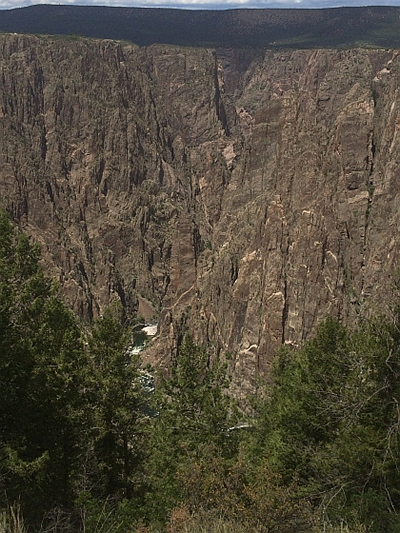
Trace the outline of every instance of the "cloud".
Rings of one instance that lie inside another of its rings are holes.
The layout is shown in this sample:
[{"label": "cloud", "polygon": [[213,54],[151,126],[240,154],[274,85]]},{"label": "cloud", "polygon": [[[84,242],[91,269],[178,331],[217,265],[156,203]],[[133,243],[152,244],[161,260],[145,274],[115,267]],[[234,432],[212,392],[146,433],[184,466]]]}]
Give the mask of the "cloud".
[{"label": "cloud", "polygon": [[400,0],[216,0],[126,0],[16,0],[0,0],[0,9],[9,9],[39,4],[95,5],[99,6],[144,7],[163,7],[220,9],[245,7],[251,8],[319,8],[369,6],[400,6]]}]

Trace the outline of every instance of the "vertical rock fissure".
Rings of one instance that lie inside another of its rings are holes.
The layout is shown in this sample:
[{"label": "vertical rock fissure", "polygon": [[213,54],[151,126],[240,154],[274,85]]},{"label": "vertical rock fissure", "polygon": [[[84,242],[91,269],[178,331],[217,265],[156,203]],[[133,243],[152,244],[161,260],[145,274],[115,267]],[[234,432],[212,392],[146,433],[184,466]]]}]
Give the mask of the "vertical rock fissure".
[{"label": "vertical rock fissure", "polygon": [[367,207],[365,213],[364,233],[363,240],[363,250],[362,265],[361,272],[362,270],[361,285],[361,296],[364,296],[365,274],[366,257],[367,253],[368,231],[370,222],[373,198],[375,189],[374,184],[373,178],[374,162],[376,149],[374,136],[374,132],[372,129],[371,133],[370,144],[369,150],[370,149],[369,173],[368,184],[368,194]]},{"label": "vertical rock fissure", "polygon": [[229,130],[227,118],[221,92],[221,85],[218,74],[218,59],[215,53],[214,70],[214,77],[215,95],[215,99],[216,113],[219,120],[227,137],[229,135]]},{"label": "vertical rock fissure", "polygon": [[285,338],[285,334],[288,317],[289,312],[288,299],[288,290],[287,275],[286,270],[285,268],[283,284],[284,286],[284,304],[282,314],[282,341],[281,339],[282,344],[284,344],[286,339]]}]

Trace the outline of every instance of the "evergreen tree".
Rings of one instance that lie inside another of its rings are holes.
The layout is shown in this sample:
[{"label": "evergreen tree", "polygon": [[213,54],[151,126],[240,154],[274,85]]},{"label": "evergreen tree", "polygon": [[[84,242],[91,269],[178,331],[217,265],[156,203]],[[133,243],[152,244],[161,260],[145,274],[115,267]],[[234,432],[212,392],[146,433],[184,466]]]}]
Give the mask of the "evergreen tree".
[{"label": "evergreen tree", "polygon": [[400,340],[397,319],[391,322],[383,319],[363,323],[359,330],[351,333],[331,318],[319,327],[315,338],[298,351],[285,349],[280,354],[275,365],[272,385],[258,421],[255,452],[268,454],[270,463],[280,475],[285,484],[290,484],[294,478],[299,480],[301,494],[308,494],[309,499],[323,510],[324,520],[337,522],[352,521],[356,516],[373,531],[397,532],[400,525],[399,518],[400,504],[398,487],[400,459],[399,436],[399,416]]},{"label": "evergreen tree", "polygon": [[176,365],[171,368],[169,379],[162,379],[157,391],[158,399],[158,415],[154,420],[150,439],[148,467],[152,488],[148,501],[148,508],[153,519],[162,521],[166,519],[168,513],[183,497],[182,487],[178,475],[197,457],[201,456],[205,446],[214,445],[224,457],[232,456],[236,446],[235,436],[229,434],[228,428],[234,424],[231,402],[226,394],[227,383],[225,366],[218,361],[211,362],[205,350],[199,346],[195,345],[190,335],[186,335],[179,349]]},{"label": "evergreen tree", "polygon": [[27,237],[14,229],[5,213],[0,212],[0,383],[2,394],[0,409],[0,443],[2,456],[0,464],[0,479],[3,486],[0,496],[2,505],[18,500],[29,522],[41,521],[45,512],[55,505],[66,506],[71,505],[73,498],[72,478],[74,470],[78,468],[81,431],[83,426],[82,409],[79,398],[82,386],[80,369],[86,364],[80,332],[73,316],[58,299],[54,288],[39,266],[40,251],[37,246],[31,245]]},{"label": "evergreen tree", "polygon": [[141,483],[140,463],[143,452],[143,438],[146,419],[144,412],[145,397],[139,356],[129,349],[132,333],[124,324],[124,314],[121,306],[116,304],[109,307],[94,325],[89,336],[89,352],[91,363],[90,394],[93,412],[92,431],[93,452],[96,464],[94,471],[98,477],[94,484],[96,494],[101,497],[116,496],[129,499],[138,493]]}]

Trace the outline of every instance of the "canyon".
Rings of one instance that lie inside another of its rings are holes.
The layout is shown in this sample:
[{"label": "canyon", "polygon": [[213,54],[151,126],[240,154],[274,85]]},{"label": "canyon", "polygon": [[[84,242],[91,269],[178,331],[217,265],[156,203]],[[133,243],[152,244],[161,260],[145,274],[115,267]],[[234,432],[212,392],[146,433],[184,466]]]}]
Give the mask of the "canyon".
[{"label": "canyon", "polygon": [[58,281],[65,302],[86,322],[95,319],[113,299],[121,300],[128,316],[158,321],[158,334],[143,354],[144,360],[165,367],[175,356],[184,331],[189,330],[197,343],[208,346],[212,355],[227,355],[233,378],[233,388],[238,396],[255,387],[258,377],[267,375],[276,348],[283,344],[300,345],[326,316],[333,316],[347,324],[354,324],[361,313],[388,311],[397,294],[400,234],[400,55],[395,49],[353,49],[287,50],[187,48],[163,45],[144,47],[111,40],[0,34],[0,205],[41,248],[44,269]]}]

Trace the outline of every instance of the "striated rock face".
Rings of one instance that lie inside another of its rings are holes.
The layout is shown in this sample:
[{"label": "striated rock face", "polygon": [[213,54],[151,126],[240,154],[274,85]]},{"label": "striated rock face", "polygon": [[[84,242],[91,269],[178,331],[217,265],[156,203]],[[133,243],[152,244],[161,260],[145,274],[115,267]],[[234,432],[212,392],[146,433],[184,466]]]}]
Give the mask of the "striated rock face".
[{"label": "striated rock face", "polygon": [[399,264],[400,188],[400,57],[397,52],[364,50],[278,51],[184,49],[162,46],[142,48],[110,41],[69,40],[3,34],[0,38],[0,202],[41,246],[46,267],[59,281],[68,304],[89,321],[113,299],[119,298],[131,314],[138,312],[148,318],[160,312],[159,337],[147,354],[150,360],[169,361],[186,325],[198,341],[213,346],[216,352],[230,352],[238,390],[248,389],[259,374],[265,374],[277,344],[302,342],[324,316],[333,315],[351,323],[362,305],[385,306],[391,299],[394,275]]}]

